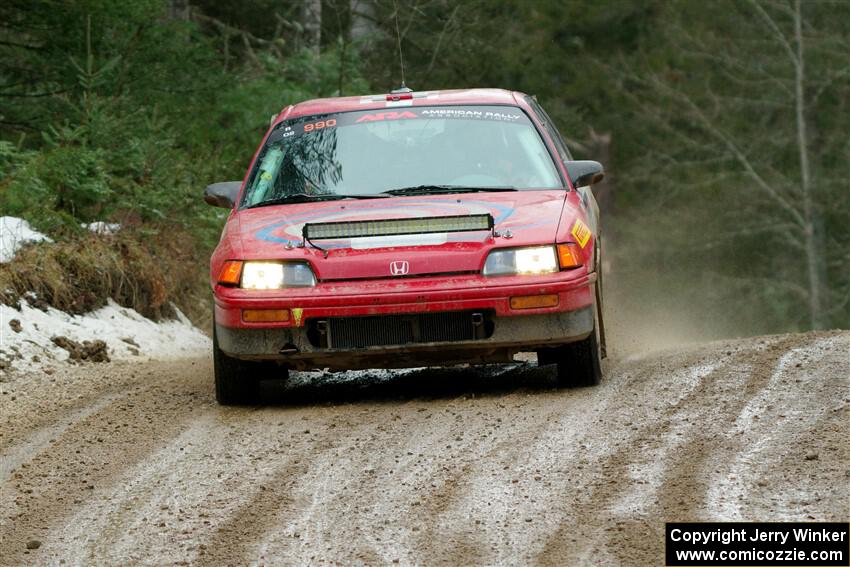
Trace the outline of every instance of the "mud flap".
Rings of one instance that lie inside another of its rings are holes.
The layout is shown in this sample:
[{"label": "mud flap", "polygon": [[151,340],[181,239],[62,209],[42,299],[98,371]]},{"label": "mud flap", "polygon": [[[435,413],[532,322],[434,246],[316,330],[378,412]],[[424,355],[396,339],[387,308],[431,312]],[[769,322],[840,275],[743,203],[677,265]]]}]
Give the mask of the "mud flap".
[{"label": "mud flap", "polygon": [[598,326],[600,355],[602,359],[607,358],[607,347],[604,322],[603,317],[603,311],[601,287],[601,271],[600,269],[595,290],[595,294],[597,318],[596,322]]}]

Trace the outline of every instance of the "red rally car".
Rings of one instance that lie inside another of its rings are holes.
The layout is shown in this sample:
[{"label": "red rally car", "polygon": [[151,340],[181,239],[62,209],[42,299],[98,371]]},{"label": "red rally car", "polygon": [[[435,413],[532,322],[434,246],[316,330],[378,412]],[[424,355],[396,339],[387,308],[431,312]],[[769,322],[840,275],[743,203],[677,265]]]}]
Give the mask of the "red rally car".
[{"label": "red rally car", "polygon": [[467,363],[510,362],[518,351],[536,351],[540,364],[557,364],[558,383],[563,386],[595,385],[600,380],[604,341],[601,307],[599,212],[589,186],[603,178],[599,162],[573,160],[559,132],[534,98],[518,92],[490,89],[414,92],[404,87],[389,94],[313,100],[286,107],[273,121],[242,182],[216,183],[205,188],[205,200],[213,205],[232,209],[210,264],[214,298],[214,363],[217,400],[224,405],[255,401],[260,378],[286,378],[288,370],[390,368]]}]

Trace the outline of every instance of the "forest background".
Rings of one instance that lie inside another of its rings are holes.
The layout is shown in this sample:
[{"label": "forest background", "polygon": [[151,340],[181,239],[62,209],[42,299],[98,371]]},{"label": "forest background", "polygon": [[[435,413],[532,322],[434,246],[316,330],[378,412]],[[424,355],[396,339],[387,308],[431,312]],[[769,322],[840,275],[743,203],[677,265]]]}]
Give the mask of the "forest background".
[{"label": "forest background", "polygon": [[[578,157],[603,161],[608,177],[596,190],[604,214],[606,309],[614,324],[632,335],[699,339],[850,326],[850,1],[846,0],[411,0],[248,0],[241,2],[166,0],[9,0],[0,4],[0,215],[23,217],[55,242],[28,246],[13,262],[0,265],[0,301],[11,303],[25,296],[75,313],[101,306],[108,296],[153,317],[168,316],[173,302],[203,326],[209,323],[211,301],[206,276],[208,256],[217,239],[225,214],[202,203],[201,192],[208,183],[241,178],[270,118],[285,106],[309,98],[387,92],[401,83],[396,30],[398,26],[408,86],[418,90],[496,86],[534,94],[550,113]],[[97,221],[121,224],[116,234],[95,234],[80,225]]]}]

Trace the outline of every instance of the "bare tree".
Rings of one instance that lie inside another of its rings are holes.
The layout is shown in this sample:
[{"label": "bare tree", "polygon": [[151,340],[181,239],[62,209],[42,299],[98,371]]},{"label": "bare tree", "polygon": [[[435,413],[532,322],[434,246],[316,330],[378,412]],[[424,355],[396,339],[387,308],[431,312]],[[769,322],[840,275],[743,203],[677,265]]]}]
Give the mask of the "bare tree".
[{"label": "bare tree", "polygon": [[184,21],[189,19],[189,4],[188,0],[169,0],[169,16],[171,19]]},{"label": "bare tree", "polygon": [[[819,222],[815,209],[809,159],[810,148],[808,140],[806,112],[807,102],[805,93],[806,77],[804,40],[802,32],[803,18],[800,0],[795,0],[793,14],[795,51],[789,51],[788,56],[794,69],[795,101],[797,139],[800,167],[800,188],[803,204],[803,228],[806,251],[807,267],[809,286],[809,306],[812,328],[821,328],[825,325],[824,308],[821,297],[822,289],[821,275],[823,271],[824,255],[821,251],[823,246],[816,234],[817,226]],[[776,30],[778,40],[786,44],[785,38],[764,9],[754,0],[750,0],[758,10],[768,21],[772,30]]]},{"label": "bare tree", "polygon": [[[825,212],[841,207],[839,183],[848,173],[847,168],[822,167],[830,148],[813,140],[812,126],[819,123],[822,131],[829,110],[817,93],[837,86],[842,71],[839,51],[833,51],[833,43],[847,47],[847,38],[833,37],[823,31],[824,13],[817,19],[810,16],[812,5],[796,0],[777,2],[746,0],[731,5],[737,9],[727,17],[734,23],[733,34],[717,27],[696,34],[691,26],[671,24],[670,30],[679,50],[675,66],[624,71],[623,94],[644,111],[644,118],[669,135],[667,148],[653,147],[646,178],[665,185],[674,194],[715,191],[715,195],[734,195],[711,209],[726,221],[716,234],[696,234],[704,247],[716,247],[722,239],[731,250],[736,239],[756,237],[759,248],[750,261],[752,281],[762,281],[772,273],[771,287],[781,286],[805,308],[805,324],[812,329],[826,327],[836,306],[830,304],[850,292],[846,262],[839,257],[835,267],[836,281],[829,285],[830,259],[840,253],[840,240],[825,237]],[[812,61],[819,67],[817,72],[809,72]]]},{"label": "bare tree", "polygon": [[318,55],[321,43],[322,13],[322,0],[303,0],[303,26],[305,31],[306,41],[308,48]]},{"label": "bare tree", "polygon": [[377,29],[374,3],[370,0],[350,0],[351,24],[351,39],[356,42],[364,39],[375,33]]}]

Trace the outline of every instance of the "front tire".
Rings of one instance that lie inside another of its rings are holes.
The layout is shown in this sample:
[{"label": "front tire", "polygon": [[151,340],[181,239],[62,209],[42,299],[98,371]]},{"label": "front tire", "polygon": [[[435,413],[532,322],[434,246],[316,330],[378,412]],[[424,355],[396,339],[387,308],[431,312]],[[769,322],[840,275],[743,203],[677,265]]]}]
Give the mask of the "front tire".
[{"label": "front tire", "polygon": [[559,347],[557,355],[557,382],[559,387],[566,388],[595,386],[599,384],[602,376],[601,363],[601,351],[598,337],[599,333],[598,325],[595,325],[594,331],[585,339]]},{"label": "front tire", "polygon": [[257,402],[259,391],[259,383],[261,378],[262,364],[256,362],[244,361],[227,356],[219,347],[216,331],[214,329],[213,342],[213,355],[216,399],[219,404],[224,406],[253,404]]},{"label": "front tire", "polygon": [[557,385],[561,388],[588,387],[597,385],[601,382],[602,372],[601,360],[603,355],[600,337],[601,331],[600,309],[601,305],[598,301],[594,307],[594,327],[589,336],[582,340],[557,347],[538,351],[538,364],[557,364]]}]

